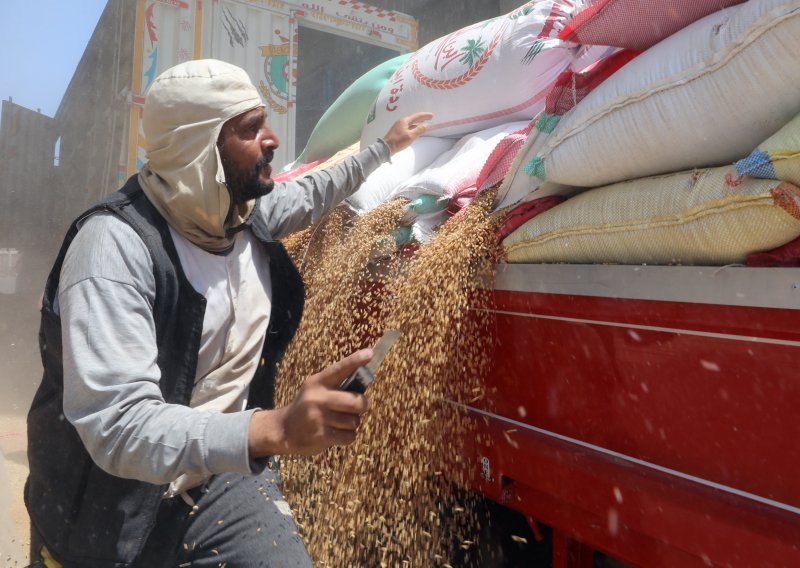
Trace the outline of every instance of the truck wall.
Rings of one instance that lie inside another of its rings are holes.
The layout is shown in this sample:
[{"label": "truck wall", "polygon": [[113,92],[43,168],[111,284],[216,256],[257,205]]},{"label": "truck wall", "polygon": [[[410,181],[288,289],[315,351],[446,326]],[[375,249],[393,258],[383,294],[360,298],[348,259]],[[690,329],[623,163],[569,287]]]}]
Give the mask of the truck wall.
[{"label": "truck wall", "polygon": [[561,265],[499,265],[491,297],[493,365],[486,378],[487,397],[466,406],[480,425],[474,454],[468,459],[483,494],[592,548],[640,566],[797,566],[800,510],[796,410],[800,402],[800,376],[796,363],[800,339],[797,323],[798,269],[729,267]]}]

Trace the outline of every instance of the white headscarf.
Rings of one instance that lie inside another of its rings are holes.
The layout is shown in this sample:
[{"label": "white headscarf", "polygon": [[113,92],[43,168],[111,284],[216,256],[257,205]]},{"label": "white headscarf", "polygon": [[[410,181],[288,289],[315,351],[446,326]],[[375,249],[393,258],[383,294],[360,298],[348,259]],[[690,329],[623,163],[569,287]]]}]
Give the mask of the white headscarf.
[{"label": "white headscarf", "polygon": [[232,238],[225,232],[243,223],[252,211],[255,200],[231,207],[231,195],[225,184],[225,176],[217,146],[217,140],[223,125],[229,119],[263,105],[260,95],[243,69],[219,60],[196,60],[180,64],[164,72],[155,80],[146,97],[143,122],[148,161],[139,173],[139,182],[148,198],[172,227],[192,242],[206,250],[218,253],[232,246]]}]

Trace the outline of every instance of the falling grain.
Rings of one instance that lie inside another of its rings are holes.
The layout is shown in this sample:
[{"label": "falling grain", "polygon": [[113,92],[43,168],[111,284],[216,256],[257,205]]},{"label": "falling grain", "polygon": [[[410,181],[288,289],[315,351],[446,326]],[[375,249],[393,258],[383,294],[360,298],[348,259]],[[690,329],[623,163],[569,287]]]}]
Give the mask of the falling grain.
[{"label": "falling grain", "polygon": [[303,321],[281,365],[277,389],[278,404],[290,402],[304,378],[363,346],[371,345],[386,327],[402,329],[403,336],[387,357],[369,391],[371,410],[363,419],[356,442],[347,448],[335,448],[315,458],[288,457],[282,461],[283,488],[300,524],[313,530],[301,530],[316,566],[442,566],[463,548],[474,548],[479,523],[454,485],[463,484],[478,470],[465,464],[461,442],[471,436],[472,422],[459,408],[444,401],[466,402],[484,396],[482,379],[488,367],[489,325],[486,294],[480,290],[492,275],[496,249],[495,220],[489,214],[494,192],[486,192],[442,227],[430,243],[419,248],[414,255],[395,254],[387,244],[404,211],[403,202],[391,202],[358,219],[334,212],[319,225],[284,242],[301,269],[308,290]]}]

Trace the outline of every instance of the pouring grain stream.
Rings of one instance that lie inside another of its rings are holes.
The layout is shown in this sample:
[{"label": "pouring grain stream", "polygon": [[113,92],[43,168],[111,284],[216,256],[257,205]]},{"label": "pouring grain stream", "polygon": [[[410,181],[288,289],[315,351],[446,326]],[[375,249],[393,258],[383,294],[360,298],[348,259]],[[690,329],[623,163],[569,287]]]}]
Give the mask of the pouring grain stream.
[{"label": "pouring grain stream", "polygon": [[459,441],[470,435],[470,419],[444,400],[474,402],[483,396],[481,377],[489,365],[490,330],[487,312],[479,309],[489,300],[478,288],[491,277],[496,252],[495,217],[489,215],[494,192],[486,192],[443,227],[430,244],[422,246],[410,260],[393,255],[374,260],[376,243],[386,242],[404,212],[402,202],[391,202],[348,224],[341,215],[328,218],[313,235],[296,236],[284,243],[300,262],[309,290],[303,322],[282,363],[278,385],[278,402],[290,399],[298,386],[296,379],[307,375],[347,353],[370,343],[387,327],[403,329],[403,336],[387,357],[369,391],[371,410],[364,418],[357,441],[351,447],[335,449],[314,458],[283,458],[284,489],[315,563],[322,566],[443,565],[456,554],[473,554],[478,522],[456,488],[474,468],[465,467]]}]

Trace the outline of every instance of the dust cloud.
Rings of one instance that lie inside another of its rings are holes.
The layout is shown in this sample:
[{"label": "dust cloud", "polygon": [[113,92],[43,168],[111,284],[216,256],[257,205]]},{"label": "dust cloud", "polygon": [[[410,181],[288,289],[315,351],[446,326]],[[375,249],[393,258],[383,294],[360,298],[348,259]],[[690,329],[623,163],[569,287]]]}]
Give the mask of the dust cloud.
[{"label": "dust cloud", "polygon": [[[26,451],[26,415],[43,373],[38,348],[39,304],[45,281],[56,251],[38,247],[26,247],[18,250],[19,261],[13,269],[7,268],[0,276],[0,350],[2,395],[0,399],[0,512],[0,566],[26,566],[30,536],[28,516],[24,506],[22,494],[28,470]],[[18,222],[24,222],[23,215]]]}]

